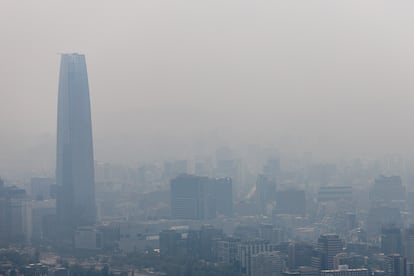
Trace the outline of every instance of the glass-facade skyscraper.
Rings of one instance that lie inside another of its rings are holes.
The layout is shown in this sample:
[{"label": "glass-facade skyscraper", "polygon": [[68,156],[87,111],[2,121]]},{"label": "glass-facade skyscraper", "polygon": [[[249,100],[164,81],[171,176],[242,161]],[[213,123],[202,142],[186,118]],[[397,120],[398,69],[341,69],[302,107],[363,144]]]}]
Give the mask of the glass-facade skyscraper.
[{"label": "glass-facade skyscraper", "polygon": [[73,53],[75,54],[62,54],[61,58],[59,84],[58,99],[57,134],[56,165],[56,180],[58,189],[57,198],[57,223],[66,234],[72,234],[77,226],[93,225],[96,220],[94,165],[92,131],[89,88],[86,64],[84,55]]}]

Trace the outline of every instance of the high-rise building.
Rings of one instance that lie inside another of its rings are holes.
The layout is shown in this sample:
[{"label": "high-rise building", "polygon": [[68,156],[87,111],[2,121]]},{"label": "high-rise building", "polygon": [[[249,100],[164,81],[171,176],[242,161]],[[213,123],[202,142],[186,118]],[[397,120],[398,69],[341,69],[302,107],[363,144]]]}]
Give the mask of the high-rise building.
[{"label": "high-rise building", "polygon": [[233,216],[233,187],[232,178],[228,177],[222,178],[210,178],[210,189],[209,187],[210,194],[210,199],[214,201],[210,203],[215,205],[216,215]]},{"label": "high-rise building", "polygon": [[12,186],[5,186],[2,180],[0,178],[0,247],[12,244],[23,244],[29,240],[27,222],[27,203],[25,190]]},{"label": "high-rise building", "polygon": [[293,242],[289,244],[288,251],[288,265],[290,269],[295,269],[301,266],[311,266],[312,264],[312,258],[314,249],[312,245],[304,242]]},{"label": "high-rise building", "polygon": [[187,245],[186,246],[186,241],[187,240],[183,239],[182,234],[175,230],[164,230],[159,233],[159,237],[160,253],[163,256],[181,256],[185,254]]},{"label": "high-rise building", "polygon": [[204,219],[213,218],[219,215],[231,215],[233,210],[232,189],[232,182],[231,178],[210,178],[183,174],[170,181],[171,197],[171,217],[177,219]]},{"label": "high-rise building", "polygon": [[208,181],[208,177],[200,177],[192,175],[187,175],[183,174],[175,178],[170,181],[171,197],[171,214],[172,218],[179,219],[203,219],[208,217],[209,211],[205,203],[205,197]]},{"label": "high-rise building", "polygon": [[381,240],[381,249],[383,253],[388,254],[402,254],[402,236],[400,228],[393,226],[389,226],[385,227],[385,225],[382,229]]},{"label": "high-rise building", "polygon": [[96,220],[94,165],[92,131],[88,78],[84,54],[61,54],[58,100],[57,141],[56,158],[56,181],[58,189],[57,196],[57,218],[63,235],[73,236],[75,227],[93,225]]},{"label": "high-rise building", "polygon": [[401,254],[391,254],[386,257],[386,269],[387,275],[392,276],[407,276],[407,261],[405,257],[400,255]]},{"label": "high-rise building", "polygon": [[342,242],[338,235],[334,234],[322,234],[318,240],[318,248],[322,253],[322,258],[321,265],[322,269],[327,269],[331,270],[334,269],[334,258],[337,254],[341,252],[343,247]]}]

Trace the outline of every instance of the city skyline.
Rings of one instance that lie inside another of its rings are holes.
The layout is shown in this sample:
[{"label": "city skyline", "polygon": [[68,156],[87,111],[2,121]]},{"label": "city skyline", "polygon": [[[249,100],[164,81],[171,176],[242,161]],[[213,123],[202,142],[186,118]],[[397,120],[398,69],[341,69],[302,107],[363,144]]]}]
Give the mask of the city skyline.
[{"label": "city skyline", "polygon": [[413,1],[302,1],[178,0],[172,1],[42,0],[6,1],[0,3],[0,151],[0,275],[9,276],[194,276],[414,276],[414,130],[411,123],[414,113],[414,32]]},{"label": "city skyline", "polygon": [[[123,4],[95,1],[80,4],[85,8],[78,10],[75,5],[47,0],[40,3],[6,1],[1,4],[1,32],[4,36],[0,54],[3,78],[0,88],[3,104],[0,114],[0,152],[0,166],[11,170],[21,166],[27,168],[54,163],[55,110],[57,78],[55,70],[59,52],[81,51],[87,55],[95,102],[93,112],[96,159],[111,162],[135,162],[151,159],[171,157],[192,151],[198,144],[208,150],[219,144],[271,144],[284,151],[312,152],[326,159],[344,156],[376,157],[390,153],[413,157],[411,122],[413,99],[412,63],[411,46],[414,40],[411,29],[413,21],[410,11],[414,4],[406,1],[400,4],[370,0],[327,4],[321,0],[302,3],[295,1],[249,3],[232,0],[225,3],[219,1],[196,3],[186,0],[178,0],[177,5],[170,3],[144,3],[128,0]],[[42,151],[42,161],[33,156]]]}]

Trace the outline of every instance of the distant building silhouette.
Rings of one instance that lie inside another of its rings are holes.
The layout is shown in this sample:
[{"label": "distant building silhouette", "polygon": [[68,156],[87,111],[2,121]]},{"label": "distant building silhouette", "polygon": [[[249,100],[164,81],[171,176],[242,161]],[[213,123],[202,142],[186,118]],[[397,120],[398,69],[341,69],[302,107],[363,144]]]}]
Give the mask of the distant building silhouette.
[{"label": "distant building silhouette", "polygon": [[285,214],[302,215],[302,216],[306,215],[306,200],[305,191],[301,190],[291,189],[285,190],[276,192],[276,213]]},{"label": "distant building silhouette", "polygon": [[373,186],[370,192],[370,199],[373,200],[389,201],[396,200],[405,200],[405,188],[402,184],[401,176],[391,176],[387,177],[382,175],[376,178]]},{"label": "distant building silhouette", "polygon": [[182,174],[170,181],[171,197],[171,217],[177,219],[204,219],[213,218],[220,214],[225,215],[231,215],[233,210],[232,191],[232,183],[231,178],[213,179],[206,177]]},{"label": "distant building silhouette", "polygon": [[256,201],[258,202],[258,206],[262,214],[266,214],[266,210],[269,204],[271,204],[275,201],[276,191],[276,182],[275,178],[269,175],[261,174],[257,177],[255,196],[256,194]]},{"label": "distant building silhouette", "polygon": [[28,241],[27,212],[27,203],[25,190],[12,186],[8,187],[4,185],[4,183],[0,178],[0,247],[11,244],[23,244]]}]

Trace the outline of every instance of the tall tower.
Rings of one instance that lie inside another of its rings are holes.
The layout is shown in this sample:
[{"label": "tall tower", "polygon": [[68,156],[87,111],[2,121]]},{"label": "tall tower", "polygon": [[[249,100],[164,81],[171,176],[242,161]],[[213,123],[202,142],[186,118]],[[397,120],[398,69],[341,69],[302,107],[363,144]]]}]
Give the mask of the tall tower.
[{"label": "tall tower", "polygon": [[58,100],[56,166],[56,181],[58,186],[57,203],[57,213],[58,225],[62,227],[63,234],[72,234],[77,226],[94,225],[96,218],[94,164],[91,118],[88,79],[85,58],[84,54],[61,54]]}]

